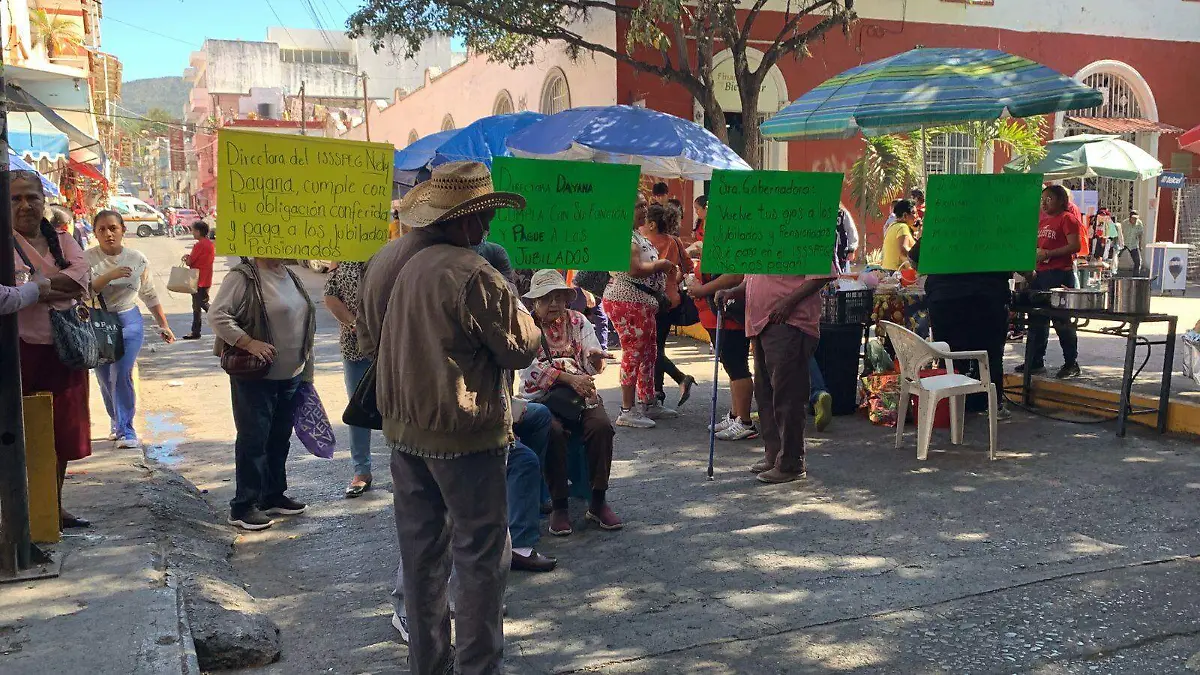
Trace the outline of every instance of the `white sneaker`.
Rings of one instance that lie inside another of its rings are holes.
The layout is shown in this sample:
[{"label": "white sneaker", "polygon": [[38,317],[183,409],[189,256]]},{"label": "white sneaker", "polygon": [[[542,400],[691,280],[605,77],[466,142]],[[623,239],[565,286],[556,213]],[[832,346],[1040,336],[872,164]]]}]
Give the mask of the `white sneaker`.
[{"label": "white sneaker", "polygon": [[112,432],[106,437],[108,441],[115,441],[119,439],[119,435],[115,432]]},{"label": "white sneaker", "polygon": [[753,422],[745,423],[739,419],[736,420],[724,430],[716,434],[716,439],[724,441],[733,441],[757,438],[759,436],[759,432]]},{"label": "white sneaker", "polygon": [[653,420],[648,417],[637,407],[627,410],[623,410],[614,422],[616,426],[622,426],[631,428],[646,429],[654,428],[656,424]]},{"label": "white sneaker", "polygon": [[122,438],[117,443],[117,447],[121,448],[132,449],[140,448],[141,446],[140,441],[136,438]]},{"label": "white sneaker", "polygon": [[391,619],[391,623],[394,628],[399,634],[402,642],[408,645],[409,641],[409,634],[407,624],[407,618],[394,613]]},{"label": "white sneaker", "polygon": [[646,406],[645,416],[652,420],[665,419],[671,419],[679,417],[679,414],[676,410],[666,407],[660,403],[657,403]]},{"label": "white sneaker", "polygon": [[723,431],[733,424],[738,419],[731,410],[725,418],[717,422],[714,429],[713,425],[708,425],[708,429],[710,432],[714,431],[718,433]]}]

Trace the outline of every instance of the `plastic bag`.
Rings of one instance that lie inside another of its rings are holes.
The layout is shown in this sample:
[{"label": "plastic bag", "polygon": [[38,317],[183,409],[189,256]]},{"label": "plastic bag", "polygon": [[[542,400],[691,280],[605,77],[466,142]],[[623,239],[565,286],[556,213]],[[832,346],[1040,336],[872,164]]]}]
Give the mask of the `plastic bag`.
[{"label": "plastic bag", "polygon": [[880,374],[894,372],[894,360],[888,353],[882,342],[879,338],[874,338],[869,340],[866,346],[866,359],[869,372]]},{"label": "plastic bag", "polygon": [[1200,333],[1196,330],[1189,330],[1181,337],[1182,349],[1181,359],[1183,375],[1189,378],[1196,384],[1200,386]]},{"label": "plastic bag", "polygon": [[880,426],[895,427],[897,419],[899,396],[899,386],[898,375],[894,374],[868,375],[861,379],[862,392],[861,401],[861,406],[866,412],[871,423]]}]

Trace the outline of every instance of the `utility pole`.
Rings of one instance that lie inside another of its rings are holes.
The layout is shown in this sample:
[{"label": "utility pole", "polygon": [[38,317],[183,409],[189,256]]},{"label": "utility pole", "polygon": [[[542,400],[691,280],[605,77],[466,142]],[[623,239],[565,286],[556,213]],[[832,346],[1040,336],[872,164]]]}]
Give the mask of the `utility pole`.
[{"label": "utility pole", "polygon": [[[17,314],[0,315],[0,579],[12,579],[31,566],[31,550],[21,379]],[[0,180],[0,284],[15,286],[14,238],[12,234],[10,187],[8,164],[6,158]],[[8,141],[7,122],[8,104],[3,66],[0,66],[0,155],[8,156]]]},{"label": "utility pole", "polygon": [[368,83],[368,76],[364,70],[361,75],[363,89],[364,119],[366,139],[369,143],[370,139],[370,132],[369,109],[368,91],[367,87]]},{"label": "utility pole", "polygon": [[300,115],[300,127],[301,135],[306,135],[306,104],[305,83],[302,79],[299,90],[301,106]]}]

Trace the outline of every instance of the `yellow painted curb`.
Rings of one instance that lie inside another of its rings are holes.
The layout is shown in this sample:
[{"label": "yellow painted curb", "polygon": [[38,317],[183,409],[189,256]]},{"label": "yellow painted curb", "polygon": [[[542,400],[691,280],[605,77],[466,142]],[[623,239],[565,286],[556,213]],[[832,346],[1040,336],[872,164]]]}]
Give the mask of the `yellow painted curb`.
[{"label": "yellow painted curb", "polygon": [[[1089,411],[1080,405],[1088,400],[1099,400],[1117,407],[1120,396],[1119,392],[1072,383],[1033,378],[1036,404],[1040,407],[1045,407],[1083,412]],[[1200,436],[1200,405],[1176,400],[1169,402],[1167,431]],[[1132,415],[1128,418],[1129,422],[1156,429],[1159,415],[1155,412],[1139,415]],[[1148,407],[1157,409],[1159,398],[1146,396],[1135,393],[1131,395],[1131,404],[1136,407]],[[1014,374],[1005,374],[1005,387],[1020,387],[1022,383],[1022,376]],[[1058,397],[1068,399],[1068,402],[1052,401],[1042,399],[1036,400],[1037,393],[1051,393]],[[1073,405],[1071,399],[1080,402]]]}]

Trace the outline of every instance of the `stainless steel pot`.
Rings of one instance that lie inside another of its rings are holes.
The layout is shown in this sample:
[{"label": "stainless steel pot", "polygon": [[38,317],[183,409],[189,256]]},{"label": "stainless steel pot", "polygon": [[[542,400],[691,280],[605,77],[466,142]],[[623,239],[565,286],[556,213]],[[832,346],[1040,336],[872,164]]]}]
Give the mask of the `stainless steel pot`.
[{"label": "stainless steel pot", "polygon": [[1105,307],[1105,291],[1098,290],[1062,288],[1051,290],[1051,306],[1055,308],[1086,311],[1103,311]]},{"label": "stainless steel pot", "polygon": [[1151,279],[1147,277],[1114,276],[1109,281],[1108,310],[1115,313],[1132,314],[1146,314],[1150,313],[1151,295]]}]

